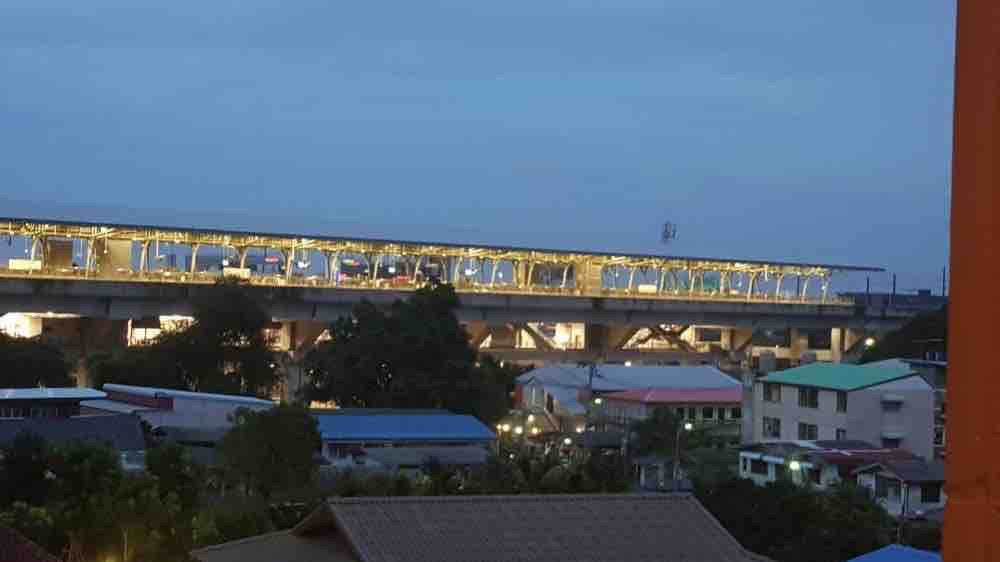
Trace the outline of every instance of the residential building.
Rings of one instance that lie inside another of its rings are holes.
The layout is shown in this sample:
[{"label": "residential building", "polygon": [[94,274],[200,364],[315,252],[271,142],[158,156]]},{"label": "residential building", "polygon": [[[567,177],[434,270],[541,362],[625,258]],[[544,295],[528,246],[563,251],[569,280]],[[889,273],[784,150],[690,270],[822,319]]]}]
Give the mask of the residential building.
[{"label": "residential building", "polygon": [[891,515],[909,518],[921,517],[928,511],[942,508],[946,504],[947,497],[944,490],[945,474],[945,464],[941,461],[885,459],[854,470],[859,485],[869,489],[877,500]]},{"label": "residential building", "polygon": [[332,498],[289,531],[269,534],[193,551],[193,557],[202,562],[272,562],[285,559],[300,562],[442,562],[461,561],[498,562],[516,560],[560,561],[583,560],[680,560],[723,562],[766,561],[744,549],[692,495],[682,493],[656,494],[552,495]]},{"label": "residential building", "polygon": [[0,418],[64,418],[79,415],[81,411],[81,401],[105,398],[105,393],[87,388],[65,387],[57,388],[28,388],[0,389]]},{"label": "residential building", "polygon": [[740,440],[743,421],[743,402],[744,390],[741,385],[724,388],[660,388],[622,391],[603,395],[600,412],[604,423],[623,431],[634,422],[649,418],[657,408],[666,408],[680,420],[704,427],[717,437],[736,443]]},{"label": "residential building", "polygon": [[934,390],[935,398],[934,408],[935,412],[934,429],[934,458],[944,459],[946,452],[946,424],[947,402],[947,372],[948,364],[943,353],[928,353],[928,358],[922,359],[908,359],[904,358],[883,360],[865,364],[870,367],[889,368],[905,372],[913,371],[921,375]]},{"label": "residential building", "polygon": [[[599,365],[594,370],[591,380],[591,367],[565,364],[553,364],[526,372],[518,377],[515,395],[515,408],[538,415],[547,426],[543,430],[552,431],[573,432],[587,423],[587,413],[594,417],[608,417],[612,415],[610,410],[604,409],[607,395],[633,390],[636,395],[620,396],[617,405],[624,408],[626,402],[634,406],[634,398],[652,390],[679,390],[683,391],[725,389],[742,390],[742,382],[711,366],[643,366]],[[649,410],[639,405],[617,412],[618,417],[638,415]],[[727,401],[723,407],[731,407]],[[700,410],[695,416],[702,416]],[[727,394],[726,400],[733,398]]]},{"label": "residential building", "polygon": [[274,407],[274,402],[246,396],[193,392],[170,389],[114,384],[104,384],[103,388],[106,398],[85,401],[80,404],[91,413],[116,413],[131,414],[139,417],[154,427],[190,428],[198,429],[227,428],[231,426],[230,416],[240,407],[256,411],[266,410]]},{"label": "residential building", "polygon": [[473,416],[456,414],[443,410],[372,409],[347,408],[334,410],[317,410],[312,413],[317,420],[322,442],[322,456],[336,468],[396,471],[417,471],[427,462],[433,460],[447,466],[468,466],[486,463],[489,450],[496,438],[495,433]]},{"label": "residential building", "polygon": [[80,416],[65,418],[25,418],[0,420],[0,447],[8,446],[21,432],[29,432],[38,435],[53,445],[62,445],[73,442],[85,442],[107,444],[119,454],[121,466],[127,470],[143,470],[145,466],[145,440],[139,420],[131,415],[110,415]]},{"label": "residential building", "polygon": [[941,562],[942,558],[939,553],[920,550],[897,544],[893,544],[849,560],[848,562]]},{"label": "residential building", "polygon": [[877,444],[884,448],[904,448],[924,458],[932,458],[934,451],[934,390],[917,372],[846,364],[815,363],[770,374],[756,379],[753,394],[753,442],[776,441],[859,440]]},{"label": "residential building", "polygon": [[758,486],[784,478],[800,484],[807,483],[821,489],[855,479],[853,469],[887,459],[914,460],[920,459],[916,455],[901,449],[882,449],[864,441],[847,440],[843,441],[799,441],[758,443],[742,447],[739,454],[739,476],[753,480]]}]

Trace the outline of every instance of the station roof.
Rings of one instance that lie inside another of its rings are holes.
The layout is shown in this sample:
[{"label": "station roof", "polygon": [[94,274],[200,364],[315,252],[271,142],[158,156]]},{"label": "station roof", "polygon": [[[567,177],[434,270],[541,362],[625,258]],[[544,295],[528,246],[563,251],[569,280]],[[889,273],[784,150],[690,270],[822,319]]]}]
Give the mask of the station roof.
[{"label": "station roof", "polygon": [[368,442],[452,442],[487,442],[495,439],[495,434],[474,416],[445,413],[375,413],[368,415],[362,413],[338,414],[334,412],[320,413],[313,410],[312,414],[317,420],[322,439],[328,441],[355,443]]},{"label": "station roof", "polygon": [[101,399],[106,397],[105,393],[94,389],[73,387],[58,387],[54,388],[24,388],[0,389],[0,400],[84,400]]},{"label": "station roof", "polygon": [[908,372],[890,368],[883,368],[861,365],[826,363],[812,363],[807,365],[772,373],[756,380],[767,383],[776,383],[796,386],[813,387],[842,391],[853,391],[877,385],[918,375],[911,370]]},{"label": "station roof", "polygon": [[813,268],[847,272],[882,272],[885,268],[864,266],[733,258],[659,255],[624,252],[605,252],[576,250],[444,242],[415,241],[306,234],[272,233],[257,231],[249,231],[116,223],[56,220],[51,219],[0,217],[0,224],[7,223],[12,227],[19,224],[49,225],[73,228],[105,228],[128,231],[170,233],[183,233],[227,237],[252,237],[266,239],[309,240],[323,242],[355,242],[363,244],[375,244],[409,246],[429,246],[441,248],[476,249],[489,251],[538,253],[568,256],[585,256],[658,260],[675,260],[692,262],[738,264],[781,267]]}]

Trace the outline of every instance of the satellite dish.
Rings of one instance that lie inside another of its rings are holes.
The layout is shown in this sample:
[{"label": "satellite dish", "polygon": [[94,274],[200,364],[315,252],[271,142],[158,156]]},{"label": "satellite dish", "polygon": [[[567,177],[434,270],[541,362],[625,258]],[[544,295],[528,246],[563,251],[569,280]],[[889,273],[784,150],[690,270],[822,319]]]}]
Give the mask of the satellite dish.
[{"label": "satellite dish", "polygon": [[661,241],[665,244],[669,243],[676,238],[677,232],[677,228],[675,224],[668,221],[663,224],[663,227],[661,237]]}]

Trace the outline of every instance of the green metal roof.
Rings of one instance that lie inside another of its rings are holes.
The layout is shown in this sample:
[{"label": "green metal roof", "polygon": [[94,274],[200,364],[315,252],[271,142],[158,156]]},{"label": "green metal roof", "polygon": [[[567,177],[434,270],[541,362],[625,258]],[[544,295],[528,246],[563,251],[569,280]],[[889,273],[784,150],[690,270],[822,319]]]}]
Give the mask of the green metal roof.
[{"label": "green metal roof", "polygon": [[763,382],[776,383],[799,386],[806,386],[845,391],[851,391],[915,375],[913,371],[908,372],[890,368],[883,368],[860,365],[827,363],[813,363],[806,365],[774,373],[758,379]]}]

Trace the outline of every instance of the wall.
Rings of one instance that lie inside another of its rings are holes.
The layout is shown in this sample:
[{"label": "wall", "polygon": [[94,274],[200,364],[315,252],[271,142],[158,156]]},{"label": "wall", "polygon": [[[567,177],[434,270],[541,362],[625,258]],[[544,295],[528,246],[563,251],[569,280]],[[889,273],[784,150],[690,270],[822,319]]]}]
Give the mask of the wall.
[{"label": "wall", "polygon": [[228,428],[232,423],[226,418],[240,407],[245,407],[255,411],[261,411],[274,407],[271,405],[263,406],[225,400],[216,400],[173,397],[173,410],[159,410],[139,413],[141,417],[153,426],[159,426],[206,429],[211,428]]},{"label": "wall", "polygon": [[[881,445],[884,431],[901,431],[905,434],[899,446],[929,460],[934,458],[933,434],[935,421],[934,402],[934,393],[928,384],[918,375],[903,380],[895,381],[856,391],[850,393],[848,401],[848,438],[864,440],[876,445]],[[881,399],[886,394],[901,395],[904,399],[898,412],[887,411]]]},{"label": "wall", "polygon": [[[798,403],[798,387],[787,385],[781,385],[781,403],[763,401],[763,383],[755,381],[753,397],[753,428],[752,433],[754,441],[798,440],[798,422],[818,425],[817,440],[835,440],[837,429],[846,429],[848,438],[853,439],[846,414],[836,411],[837,392],[820,388],[818,398],[818,408],[799,408]],[[763,417],[781,418],[781,438],[765,438],[763,434]],[[849,397],[848,402],[848,411],[852,410]]]}]

